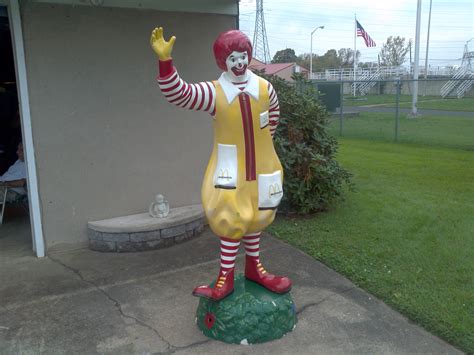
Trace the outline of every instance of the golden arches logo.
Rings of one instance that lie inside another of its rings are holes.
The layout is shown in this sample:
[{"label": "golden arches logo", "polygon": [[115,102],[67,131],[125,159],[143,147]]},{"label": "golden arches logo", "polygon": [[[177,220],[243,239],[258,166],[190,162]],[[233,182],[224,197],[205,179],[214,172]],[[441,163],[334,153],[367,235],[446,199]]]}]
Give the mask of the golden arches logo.
[{"label": "golden arches logo", "polygon": [[282,194],[283,192],[279,184],[278,183],[274,183],[269,185],[269,198],[271,198],[276,195]]},{"label": "golden arches logo", "polygon": [[230,175],[229,170],[227,169],[220,169],[218,173],[217,178],[220,179],[230,180],[233,178]]}]

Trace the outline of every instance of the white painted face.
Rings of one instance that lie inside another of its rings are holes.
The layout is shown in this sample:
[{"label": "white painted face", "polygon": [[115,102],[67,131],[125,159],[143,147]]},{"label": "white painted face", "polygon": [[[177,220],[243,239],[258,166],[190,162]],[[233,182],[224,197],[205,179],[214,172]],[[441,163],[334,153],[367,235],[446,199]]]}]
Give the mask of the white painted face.
[{"label": "white painted face", "polygon": [[226,58],[227,73],[232,77],[240,77],[245,75],[248,65],[248,57],[247,52],[240,52],[234,51]]}]

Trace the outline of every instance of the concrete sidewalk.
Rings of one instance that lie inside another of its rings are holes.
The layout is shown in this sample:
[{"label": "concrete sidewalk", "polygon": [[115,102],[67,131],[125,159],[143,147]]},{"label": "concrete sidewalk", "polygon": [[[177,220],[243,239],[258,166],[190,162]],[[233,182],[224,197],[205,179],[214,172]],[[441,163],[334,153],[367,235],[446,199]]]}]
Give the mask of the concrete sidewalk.
[{"label": "concrete sidewalk", "polygon": [[[83,249],[39,259],[21,254],[14,258],[1,258],[0,299],[0,353],[112,353],[116,354],[143,353],[190,354],[334,354],[360,353],[419,354],[455,354],[459,351],[411,322],[341,276],[305,254],[267,235],[262,238],[262,261],[269,271],[290,276],[295,284],[292,293],[298,312],[298,323],[296,329],[282,339],[269,343],[257,345],[230,345],[210,340],[202,335],[195,324],[195,313],[199,299],[190,295],[194,286],[209,282],[217,275],[219,251],[216,238],[208,229],[198,238],[170,248],[151,252],[124,254],[104,254]],[[239,254],[238,270],[242,270],[242,254]]]}]

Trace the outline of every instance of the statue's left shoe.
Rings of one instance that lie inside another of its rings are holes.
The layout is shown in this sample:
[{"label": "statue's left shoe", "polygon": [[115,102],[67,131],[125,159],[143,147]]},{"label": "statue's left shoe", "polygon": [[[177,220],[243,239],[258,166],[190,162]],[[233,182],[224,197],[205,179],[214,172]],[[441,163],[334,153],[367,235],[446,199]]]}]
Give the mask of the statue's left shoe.
[{"label": "statue's left shoe", "polygon": [[253,257],[246,255],[245,276],[247,279],[257,283],[269,290],[275,293],[282,294],[287,292],[291,290],[292,284],[290,279],[286,277],[278,276],[272,274],[267,272],[263,267],[259,260]]}]

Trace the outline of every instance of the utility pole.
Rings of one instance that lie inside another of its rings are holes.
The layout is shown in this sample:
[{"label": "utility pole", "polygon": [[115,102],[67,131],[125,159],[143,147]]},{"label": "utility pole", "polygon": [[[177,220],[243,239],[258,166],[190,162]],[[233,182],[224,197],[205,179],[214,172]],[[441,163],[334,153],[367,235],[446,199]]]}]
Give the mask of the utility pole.
[{"label": "utility pole", "polygon": [[312,70],[313,64],[313,53],[312,49],[313,41],[313,34],[314,34],[316,30],[320,29],[324,29],[324,26],[318,26],[311,32],[311,36],[310,53],[310,78],[308,79],[312,80],[313,68]]},{"label": "utility pole", "polygon": [[411,116],[416,118],[417,114],[417,109],[418,87],[419,65],[419,58],[420,36],[421,9],[422,0],[417,0],[417,16],[416,25],[415,48],[414,69],[413,78],[413,82],[412,105],[412,109]]},{"label": "utility pole", "polygon": [[426,94],[427,83],[426,81],[428,73],[428,57],[429,49],[430,29],[431,18],[432,6],[432,0],[430,0],[429,16],[428,20],[428,24],[427,41],[426,46],[425,65],[425,74],[424,76],[425,80],[424,85],[424,89],[423,96],[427,95]]},{"label": "utility pole", "polygon": [[[380,54],[378,54],[378,63],[377,70],[380,74]],[[381,89],[381,83],[379,79],[378,84],[378,94],[382,94]]]},{"label": "utility pole", "polygon": [[409,42],[409,54],[410,58],[409,69],[409,74],[411,77],[412,73],[412,62],[413,64],[412,59],[412,39],[410,39]]},{"label": "utility pole", "polygon": [[431,15],[432,5],[432,0],[430,0],[429,16],[428,20],[428,24],[427,41],[426,47],[425,66],[425,79],[427,78],[428,66],[428,56],[429,48],[430,30]]}]

